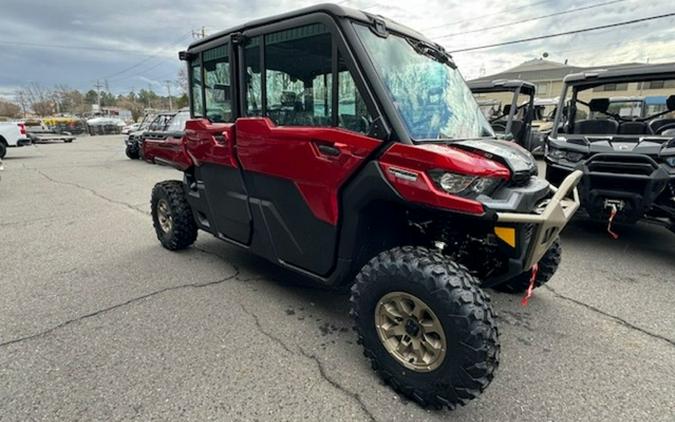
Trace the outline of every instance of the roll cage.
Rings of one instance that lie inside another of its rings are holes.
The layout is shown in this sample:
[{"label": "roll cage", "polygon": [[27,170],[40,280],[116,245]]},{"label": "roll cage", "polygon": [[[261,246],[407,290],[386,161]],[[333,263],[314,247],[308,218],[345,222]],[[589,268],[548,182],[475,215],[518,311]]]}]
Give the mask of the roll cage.
[{"label": "roll cage", "polygon": [[563,127],[566,133],[573,133],[576,121],[577,103],[588,107],[590,111],[606,115],[619,122],[646,122],[675,111],[675,99],[672,95],[667,101],[667,110],[644,117],[632,119],[627,119],[615,113],[608,112],[609,98],[596,98],[587,102],[578,98],[579,93],[608,84],[635,83],[642,83],[656,81],[675,80],[675,63],[667,64],[628,66],[610,70],[600,69],[581,73],[571,74],[565,77],[559,105],[554,121],[551,137],[556,138]]},{"label": "roll cage", "polygon": [[[332,35],[333,64],[337,62],[335,56],[339,54],[347,68],[353,76],[355,85],[361,94],[371,117],[369,136],[388,142],[397,141],[408,144],[414,143],[405,125],[388,93],[352,23],[359,23],[368,26],[374,34],[384,38],[391,34],[403,37],[419,52],[454,67],[450,55],[438,44],[426,38],[419,32],[383,17],[365,12],[332,4],[322,4],[279,15],[253,21],[222,31],[193,43],[186,50],[179,53],[179,59],[188,62],[188,79],[192,82],[194,69],[200,69],[201,74],[197,75],[204,82],[204,52],[223,45],[229,53],[229,70],[232,77],[232,84],[227,87],[229,96],[233,102],[231,120],[252,115],[247,109],[246,83],[247,79],[246,70],[240,64],[245,62],[244,47],[254,38],[268,34],[314,23],[323,23]],[[204,94],[196,102],[193,92],[193,86],[189,83],[191,118],[209,118],[200,114],[195,106],[195,101],[199,109],[206,110]],[[265,80],[265,58],[264,47],[260,46],[260,59],[262,67],[262,80]],[[265,94],[263,90],[261,97],[264,106]],[[334,64],[333,75],[338,74]],[[192,66],[193,62],[199,66]]]},{"label": "roll cage", "polygon": [[[534,117],[534,103],[536,91],[536,87],[533,83],[521,80],[495,80],[491,81],[469,81],[468,85],[474,95],[479,94],[502,93],[512,93],[511,102],[504,107],[501,113],[496,116],[489,118],[489,122],[496,131],[506,134],[511,134],[516,137],[519,143],[523,145],[529,137],[531,129],[531,124]],[[517,116],[522,112],[523,119],[522,122],[522,127],[514,131],[515,122],[517,121]],[[520,95],[524,95],[528,97],[527,102],[518,105]]]}]

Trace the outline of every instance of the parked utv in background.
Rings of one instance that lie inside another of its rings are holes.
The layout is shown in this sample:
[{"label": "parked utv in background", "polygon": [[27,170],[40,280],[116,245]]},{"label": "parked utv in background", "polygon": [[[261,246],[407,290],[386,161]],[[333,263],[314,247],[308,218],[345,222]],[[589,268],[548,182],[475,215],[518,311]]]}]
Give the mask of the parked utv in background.
[{"label": "parked utv in background", "polygon": [[190,117],[190,110],[186,108],[179,111],[167,122],[166,127],[161,130],[154,131],[150,130],[146,131],[139,142],[140,154],[143,159],[147,162],[175,166],[179,156],[184,152],[183,141],[183,137],[185,133],[185,123]]},{"label": "parked utv in background", "polygon": [[161,112],[157,113],[153,113],[147,114],[141,122],[139,131],[131,132],[125,140],[125,146],[126,144],[125,152],[128,158],[133,159],[137,159],[141,158],[140,142],[142,139],[144,133],[148,131],[159,131],[164,130],[168,121],[172,118],[175,113],[173,112]]},{"label": "parked utv in background", "polygon": [[559,101],[559,98],[535,98],[534,103],[534,115],[532,123],[532,130],[539,133],[543,143],[545,144],[546,140],[552,131],[554,121]]},{"label": "parked utv in background", "polygon": [[[546,154],[547,169],[546,178],[555,185],[577,169],[583,169],[584,175],[580,190],[583,207],[593,219],[632,223],[644,219],[661,224],[675,231],[675,95],[668,96],[659,101],[651,96],[650,107],[627,107],[624,99],[620,101],[599,97],[605,86],[617,84],[638,84],[644,89],[670,90],[675,94],[675,65],[649,65],[568,75]],[[562,109],[567,97],[570,104]]]},{"label": "parked utv in background", "polygon": [[249,23],[199,40],[179,55],[188,66],[192,119],[187,122],[181,150],[172,164],[183,173],[183,181],[164,181],[154,186],[151,202],[152,218],[159,242],[170,251],[185,248],[195,242],[199,229],[252,252],[325,286],[352,285],[351,311],[364,352],[379,375],[401,393],[424,405],[453,408],[478,396],[491,381],[498,364],[500,350],[494,313],[484,288],[492,287],[521,292],[550,280],[561,260],[558,235],[579,205],[574,189],[581,172],[570,175],[557,190],[538,177],[533,156],[514,143],[497,140],[448,53],[415,31],[378,16],[333,5],[320,5]]},{"label": "parked utv in background", "polygon": [[[543,154],[544,141],[539,133],[532,131],[532,122],[534,115],[534,101],[536,90],[535,85],[529,82],[518,80],[496,80],[487,82],[477,81],[467,83],[472,93],[481,99],[490,98],[490,94],[510,94],[509,103],[500,108],[499,103],[495,101],[495,108],[489,108],[490,115],[486,116],[495,132],[515,142],[532,153]],[[526,99],[523,103],[522,97]]]}]

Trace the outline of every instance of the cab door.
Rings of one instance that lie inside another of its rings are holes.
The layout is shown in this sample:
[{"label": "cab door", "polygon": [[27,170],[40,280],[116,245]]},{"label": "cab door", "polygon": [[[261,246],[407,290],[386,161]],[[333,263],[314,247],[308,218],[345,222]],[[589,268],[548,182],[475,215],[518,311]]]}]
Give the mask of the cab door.
[{"label": "cab door", "polygon": [[366,162],[373,151],[381,144],[381,140],[368,136],[371,115],[336,40],[337,31],[330,19],[318,18],[302,24],[292,22],[243,34],[245,42],[240,48],[241,74],[242,117],[235,122],[236,150],[249,196],[249,203],[255,229],[251,249],[282,264],[323,276],[329,274],[335,263],[340,210],[339,193],[344,184]]},{"label": "cab door", "polygon": [[186,123],[185,138],[185,149],[194,164],[194,177],[191,204],[196,212],[196,221],[204,229],[223,239],[243,245],[249,245],[252,229],[247,194],[240,168],[235,156],[236,140],[234,125],[236,114],[233,78],[234,61],[229,37],[211,42],[193,56],[188,67],[189,72],[192,114],[193,118]]}]

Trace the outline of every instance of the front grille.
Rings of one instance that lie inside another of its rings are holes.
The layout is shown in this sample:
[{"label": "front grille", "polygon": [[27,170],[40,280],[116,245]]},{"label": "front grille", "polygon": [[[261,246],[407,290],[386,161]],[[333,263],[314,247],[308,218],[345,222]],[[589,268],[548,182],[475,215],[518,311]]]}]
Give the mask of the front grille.
[{"label": "front grille", "polygon": [[592,158],[586,163],[590,172],[595,172],[621,174],[638,175],[649,176],[657,167],[654,161],[647,156],[635,155],[604,155]]}]

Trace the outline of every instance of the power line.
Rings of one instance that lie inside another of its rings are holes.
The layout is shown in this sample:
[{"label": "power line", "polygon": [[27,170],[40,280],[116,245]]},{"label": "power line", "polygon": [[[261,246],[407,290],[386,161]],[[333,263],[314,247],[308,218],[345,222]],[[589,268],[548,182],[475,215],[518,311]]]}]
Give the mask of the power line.
[{"label": "power line", "polygon": [[456,36],[481,32],[505,27],[513,25],[535,21],[547,18],[559,16],[577,12],[596,8],[618,3],[626,1],[627,0],[614,0],[566,10],[544,15],[506,23],[484,27],[472,30],[447,34],[434,37],[434,39],[439,39],[448,38]]},{"label": "power line", "polygon": [[494,16],[500,15],[506,12],[513,12],[533,7],[538,5],[552,2],[554,0],[542,0],[525,5],[513,8],[502,9],[502,10],[488,14],[469,18],[436,26],[423,29],[422,28],[422,32],[429,31],[440,28],[442,28],[467,22]]},{"label": "power line", "polygon": [[170,45],[168,45],[164,48],[160,48],[158,52],[151,55],[137,63],[124,69],[106,76],[105,78],[111,78],[118,75],[122,74],[130,70],[134,69],[151,60],[157,57],[163,53],[167,49],[172,47],[182,41],[189,36],[190,36],[191,32],[187,32],[174,42]]},{"label": "power line", "polygon": [[570,31],[527,38],[504,42],[464,48],[452,51],[451,53],[465,52],[492,48],[528,42],[539,40],[552,38],[580,33],[623,26],[643,22],[675,16],[675,12],[671,13],[637,19],[611,24],[597,26]]},{"label": "power line", "polygon": [[128,79],[145,74],[150,71],[158,67],[163,64],[167,61],[169,60],[173,61],[173,59],[169,59],[168,58],[160,60],[158,63],[139,71],[129,75],[112,78],[113,81],[117,82]]}]

